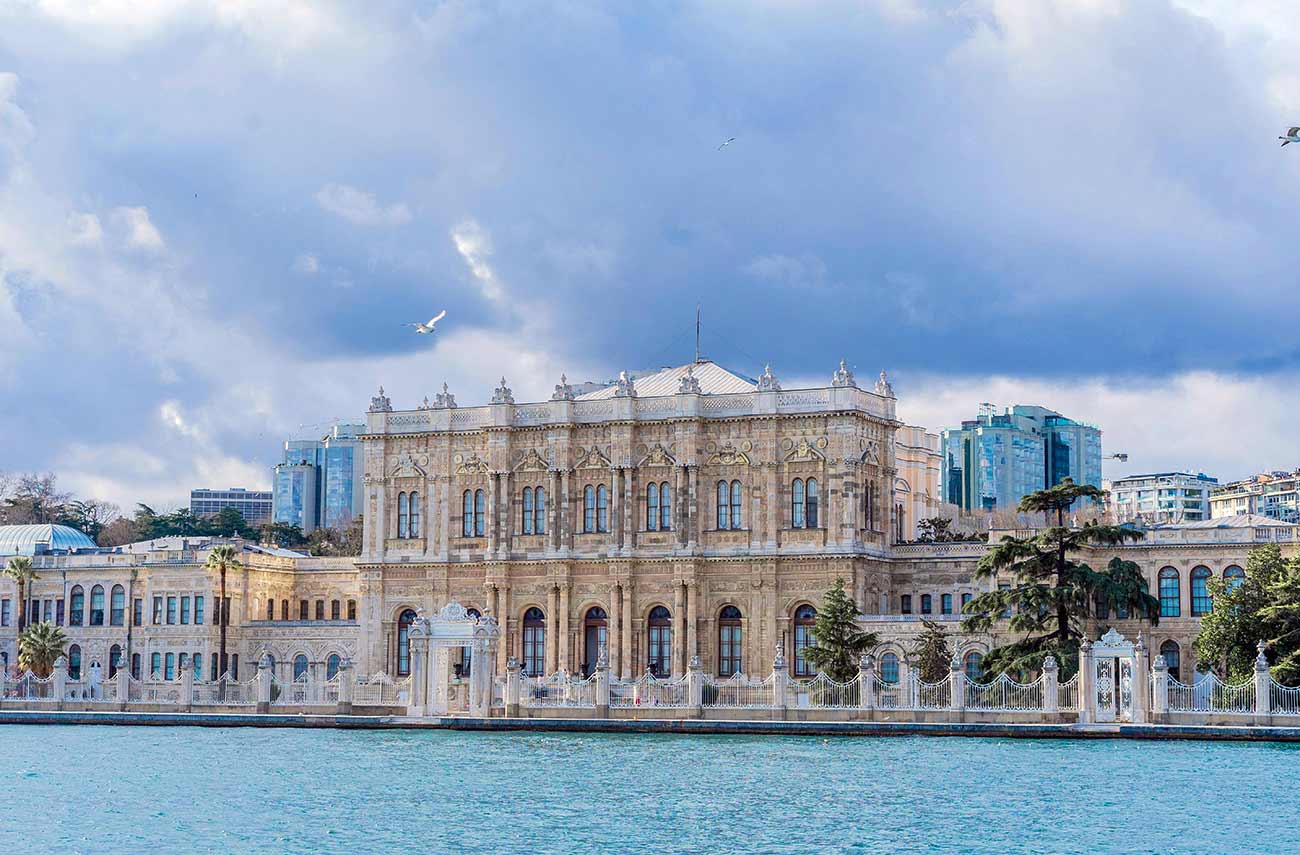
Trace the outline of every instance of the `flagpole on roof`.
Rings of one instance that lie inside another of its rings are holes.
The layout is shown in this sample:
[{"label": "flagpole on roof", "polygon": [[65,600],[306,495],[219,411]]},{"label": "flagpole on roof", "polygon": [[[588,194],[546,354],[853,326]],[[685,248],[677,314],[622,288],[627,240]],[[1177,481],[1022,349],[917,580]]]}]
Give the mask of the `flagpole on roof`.
[{"label": "flagpole on roof", "polygon": [[695,364],[699,364],[700,360],[700,341],[701,319],[701,304],[697,302],[696,334],[695,341]]}]

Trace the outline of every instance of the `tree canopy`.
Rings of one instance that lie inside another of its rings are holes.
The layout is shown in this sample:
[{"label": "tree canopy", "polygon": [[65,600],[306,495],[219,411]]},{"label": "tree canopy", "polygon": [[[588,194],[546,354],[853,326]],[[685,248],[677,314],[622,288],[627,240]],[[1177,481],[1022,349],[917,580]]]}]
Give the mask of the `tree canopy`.
[{"label": "tree canopy", "polygon": [[1258,642],[1263,641],[1273,677],[1284,684],[1300,683],[1300,558],[1284,558],[1277,544],[1265,544],[1252,549],[1248,555],[1244,580],[1210,579],[1208,585],[1213,605],[1212,612],[1202,617],[1200,631],[1193,647],[1200,662],[1212,663],[1228,682],[1239,682],[1253,675]]},{"label": "tree canopy", "polygon": [[927,683],[935,683],[947,677],[951,668],[952,651],[948,643],[947,633],[942,625],[935,621],[922,619],[923,632],[917,639],[909,655],[909,664],[919,670],[921,680]]},{"label": "tree canopy", "polygon": [[838,682],[846,682],[858,674],[860,656],[879,642],[875,633],[863,631],[857,621],[858,608],[844,588],[844,581],[841,577],[825,595],[813,629],[815,644],[804,649],[804,658],[821,672]]},{"label": "tree canopy", "polygon": [[991,633],[1002,619],[1016,639],[991,650],[981,661],[986,674],[1010,673],[1015,676],[1040,671],[1046,655],[1054,655],[1065,677],[1077,670],[1078,650],[1086,624],[1096,608],[1157,622],[1160,602],[1150,594],[1145,579],[1136,563],[1115,558],[1100,572],[1070,556],[1093,545],[1115,545],[1142,538],[1142,532],[1126,527],[1089,522],[1079,527],[1066,526],[1064,513],[1082,499],[1102,500],[1106,493],[1093,485],[1077,485],[1068,477],[1056,486],[1024,496],[1018,507],[1023,512],[1044,512],[1055,524],[1026,537],[1006,536],[978,562],[975,578],[999,583],[997,588],[974,597],[963,609],[963,631]]}]

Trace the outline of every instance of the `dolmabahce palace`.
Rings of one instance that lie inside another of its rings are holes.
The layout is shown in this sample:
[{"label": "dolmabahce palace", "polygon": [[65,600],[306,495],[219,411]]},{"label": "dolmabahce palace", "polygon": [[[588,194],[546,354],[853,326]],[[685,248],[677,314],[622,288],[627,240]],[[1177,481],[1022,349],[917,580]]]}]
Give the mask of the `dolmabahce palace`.
[{"label": "dolmabahce palace", "polygon": [[[995,581],[975,581],[974,569],[989,543],[904,543],[919,517],[938,504],[938,449],[896,417],[894,392],[884,374],[868,388],[843,365],[818,388],[784,389],[769,369],[753,380],[704,359],[688,365],[578,389],[562,381],[547,402],[516,403],[504,380],[485,405],[461,407],[446,390],[414,409],[398,410],[380,390],[369,406],[365,446],[364,545],[357,558],[317,557],[241,541],[242,569],[227,575],[226,603],[220,603],[217,573],[204,568],[212,539],[178,537],[102,549],[76,531],[43,525],[0,529],[0,552],[32,554],[38,576],[29,593],[29,619],[57,622],[68,634],[70,672],[101,662],[109,677],[121,662],[135,676],[193,671],[199,681],[227,673],[242,681],[269,654],[276,678],[286,683],[306,672],[329,678],[346,662],[360,675],[409,675],[412,622],[456,600],[474,615],[493,616],[499,631],[486,655],[466,649],[438,662],[458,680],[474,667],[501,676],[512,658],[527,675],[591,673],[603,647],[612,677],[680,676],[695,656],[711,675],[766,674],[777,651],[788,660],[792,678],[811,674],[803,656],[823,593],[841,578],[862,612],[861,624],[881,637],[873,654],[882,677],[896,680],[925,618],[946,624],[957,657],[973,670],[998,637],[960,632],[961,605]],[[1208,578],[1240,576],[1251,546],[1276,541],[1292,554],[1300,529],[1258,516],[1152,527],[1136,543],[1098,549],[1084,559],[1101,568],[1116,554],[1138,563],[1161,602],[1161,621],[1147,632],[1150,648],[1186,679],[1193,667],[1191,643],[1210,604]],[[16,663],[17,588],[0,578],[0,657]],[[1144,627],[1099,616],[1092,638],[1113,625],[1131,638]],[[216,661],[221,613],[227,621],[227,663]]]}]

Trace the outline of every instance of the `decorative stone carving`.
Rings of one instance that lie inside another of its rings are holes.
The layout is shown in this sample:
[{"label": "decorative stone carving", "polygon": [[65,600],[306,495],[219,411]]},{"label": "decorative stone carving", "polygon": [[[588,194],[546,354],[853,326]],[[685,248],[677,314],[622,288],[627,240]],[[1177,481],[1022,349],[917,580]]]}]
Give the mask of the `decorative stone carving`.
[{"label": "decorative stone carving", "polygon": [[875,394],[885,397],[894,398],[895,396],[892,386],[888,381],[885,370],[881,370],[879,377],[875,386]]},{"label": "decorative stone carving", "polygon": [[698,395],[702,394],[702,389],[699,380],[694,375],[693,370],[693,366],[689,366],[686,374],[679,379],[679,385],[678,394],[693,394]]},{"label": "decorative stone carving", "polygon": [[676,464],[676,459],[660,444],[656,444],[643,458],[637,465],[641,467],[650,466],[672,466]]},{"label": "decorative stone carving", "polygon": [[427,465],[427,457],[423,456],[417,457],[408,452],[398,458],[390,473],[390,477],[424,477],[427,473],[422,464]]},{"label": "decorative stone carving", "polygon": [[514,404],[512,390],[506,385],[506,381],[503,375],[500,381],[499,386],[495,388],[492,396],[491,403],[496,404]]},{"label": "decorative stone carving", "polygon": [[475,453],[471,453],[468,457],[460,454],[455,455],[454,461],[456,465],[456,474],[463,475],[490,474],[490,468],[487,462],[483,460]]},{"label": "decorative stone carving", "polygon": [[575,468],[580,469],[608,469],[612,467],[610,459],[597,447],[593,446],[580,460]]},{"label": "decorative stone carving", "polygon": [[763,373],[758,380],[757,391],[773,391],[777,392],[781,391],[781,386],[778,380],[771,370],[770,364],[766,364]]},{"label": "decorative stone carving", "polygon": [[876,440],[864,440],[862,444],[863,450],[861,457],[862,462],[875,465],[879,465],[881,461],[880,448],[880,443]]},{"label": "decorative stone carving", "polygon": [[839,369],[833,373],[832,384],[833,387],[848,387],[857,388],[853,372],[847,368],[845,360],[840,360]]},{"label": "decorative stone carving", "polygon": [[416,408],[419,410],[428,410],[432,408],[427,395],[424,396],[421,404]]},{"label": "decorative stone carving", "polygon": [[559,384],[555,385],[553,393],[551,397],[551,401],[574,401],[576,396],[573,387],[567,381],[567,376],[563,373]]},{"label": "decorative stone carving", "polygon": [[750,465],[751,461],[746,453],[749,443],[745,442],[739,450],[729,442],[713,451],[707,462],[710,465]]},{"label": "decorative stone carving", "polygon": [[826,438],[820,438],[815,444],[804,437],[799,439],[785,457],[785,462],[813,462],[826,459],[818,448],[825,448],[827,443]]},{"label": "decorative stone carving", "polygon": [[448,385],[444,382],[442,386],[442,391],[435,396],[435,400],[432,406],[433,409],[452,409],[457,407],[454,396],[448,390]]},{"label": "decorative stone carving", "polygon": [[385,394],[382,384],[379,388],[377,396],[372,397],[369,412],[374,413],[381,412],[390,414],[393,410],[391,401]]},{"label": "decorative stone carving", "polygon": [[634,378],[628,376],[627,371],[621,371],[615,382],[615,397],[620,397],[635,398],[637,395],[634,384]]},{"label": "decorative stone carving", "polygon": [[515,471],[546,471],[550,468],[547,460],[542,457],[536,448],[528,450],[522,457],[520,461],[515,467]]}]

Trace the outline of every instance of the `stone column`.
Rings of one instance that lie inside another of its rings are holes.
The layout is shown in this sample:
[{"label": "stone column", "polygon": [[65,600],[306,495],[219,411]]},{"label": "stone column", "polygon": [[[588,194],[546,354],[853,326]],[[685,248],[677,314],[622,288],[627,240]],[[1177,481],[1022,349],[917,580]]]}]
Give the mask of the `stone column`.
[{"label": "stone column", "polygon": [[632,626],[634,622],[634,617],[632,609],[632,583],[625,583],[621,585],[622,597],[621,619],[622,641],[621,672],[623,680],[632,679],[634,654],[632,638]]},{"label": "stone column", "polygon": [[[63,655],[59,655],[54,664],[52,689],[53,695],[57,702],[57,709],[63,709],[66,692],[66,683],[68,675],[68,659]],[[25,604],[19,602],[19,608],[24,608]]]},{"label": "stone column", "polygon": [[672,616],[671,663],[671,676],[675,678],[681,675],[682,651],[684,647],[684,631],[685,624],[684,605],[684,584],[679,580],[675,580],[673,585],[674,593],[674,602]]},{"label": "stone column", "polygon": [[772,664],[773,678],[772,719],[779,720],[786,718],[786,709],[789,680],[785,658],[780,646],[776,646],[776,654]]},{"label": "stone column", "polygon": [[182,712],[191,712],[193,703],[194,691],[193,669],[188,665],[180,670],[182,670],[180,705]]},{"label": "stone column", "polygon": [[560,536],[560,510],[562,506],[559,488],[560,473],[552,468],[548,474],[549,478],[547,492],[548,504],[546,516],[547,532],[547,542],[550,551],[558,551],[561,545]]},{"label": "stone column", "polygon": [[625,554],[636,545],[637,533],[638,528],[635,498],[633,488],[633,469],[626,469],[623,475],[623,487],[624,501],[622,550]]},{"label": "stone column", "polygon": [[507,676],[505,701],[507,717],[518,717],[520,704],[520,693],[522,664],[512,656],[506,664],[506,672]]},{"label": "stone column", "polygon": [[509,593],[510,589],[508,585],[498,585],[496,589],[496,607],[494,613],[497,617],[500,634],[498,638],[498,646],[497,657],[499,665],[496,669],[498,673],[503,671],[510,658],[510,650],[508,638],[508,629],[510,617]]},{"label": "stone column", "polygon": [[1254,671],[1255,687],[1255,710],[1258,724],[1267,724],[1272,714],[1271,705],[1271,678],[1268,663],[1264,653],[1265,647],[1264,642],[1260,641],[1257,645],[1257,654]]},{"label": "stone column", "polygon": [[271,662],[269,654],[264,653],[257,663],[257,697],[256,712],[262,714],[269,713],[272,685]]},{"label": "stone column", "polygon": [[687,604],[686,625],[686,646],[685,657],[688,662],[699,655],[698,638],[698,597],[700,589],[698,582],[691,580],[686,583]]},{"label": "stone column", "polygon": [[1083,724],[1093,723],[1096,719],[1096,697],[1094,665],[1091,642],[1085,638],[1080,647],[1079,651],[1078,694],[1078,723]]},{"label": "stone column", "polygon": [[1158,654],[1155,658],[1151,674],[1152,690],[1152,710],[1154,723],[1165,723],[1165,718],[1168,711],[1168,689],[1169,683],[1167,663],[1163,654]]},{"label": "stone column", "polygon": [[[429,711],[430,697],[429,686],[433,665],[430,660],[428,639],[422,632],[418,635],[410,634],[410,675],[411,685],[408,715],[417,716],[426,716]],[[437,677],[443,680],[443,674]]]},{"label": "stone column", "polygon": [[[125,711],[129,702],[130,690],[130,670],[128,661],[124,666],[120,666],[116,676],[118,683],[118,699],[121,709]],[[2,682],[0,682],[0,689],[3,688]],[[4,695],[0,690],[0,698]]]},{"label": "stone column", "polygon": [[514,531],[513,516],[513,478],[511,473],[503,473],[499,475],[501,484],[499,542],[499,553],[500,557],[506,557],[511,552]]},{"label": "stone column", "polygon": [[685,488],[685,466],[674,466],[674,480],[672,497],[674,504],[672,511],[672,522],[674,530],[674,541],[679,547],[687,544],[687,498]]},{"label": "stone column", "polygon": [[693,466],[688,468],[688,491],[689,495],[687,509],[688,517],[686,525],[687,529],[687,545],[693,550],[698,542],[700,527],[699,522],[698,487],[698,468]]},{"label": "stone column", "polygon": [[558,651],[559,669],[569,672],[573,670],[570,653],[570,596],[571,582],[565,581],[560,584],[559,591],[559,616],[560,634],[558,640]]},{"label": "stone column", "polygon": [[607,646],[602,644],[597,659],[595,675],[596,680],[595,713],[596,718],[609,718],[611,691],[610,686],[609,663]]},{"label": "stone column", "polygon": [[[471,670],[469,690],[470,694],[470,714],[475,717],[484,718],[490,717],[492,696],[491,672],[486,669],[475,668]],[[479,637],[474,640],[472,647],[472,654],[475,659],[481,658],[486,659],[491,647],[491,639],[484,637]]]},{"label": "stone column", "polygon": [[623,518],[622,511],[623,505],[621,483],[623,470],[614,467],[611,471],[610,484],[610,503],[609,514],[610,552],[620,552],[624,546]]},{"label": "stone column", "polygon": [[959,652],[955,653],[950,663],[949,679],[950,683],[950,705],[953,710],[958,712],[965,711],[965,684],[963,668]]},{"label": "stone column", "polygon": [[[0,707],[3,707],[4,699],[6,695],[7,668],[0,667]],[[123,699],[127,696],[124,695],[120,695]]]},{"label": "stone column", "polygon": [[[1044,714],[1055,716],[1059,711],[1058,687],[1059,669],[1058,663],[1053,656],[1049,654],[1044,661],[1042,678],[1043,706]],[[1141,679],[1140,675],[1137,679]]]},{"label": "stone column", "polygon": [[1144,678],[1150,671],[1148,649],[1140,632],[1134,648],[1134,658],[1132,674],[1131,702],[1132,706],[1132,724],[1144,724],[1149,721],[1150,699],[1150,681]]},{"label": "stone column", "polygon": [[352,715],[355,676],[353,672],[353,662],[348,658],[343,658],[339,666],[339,692],[336,711],[336,715]]},{"label": "stone column", "polygon": [[558,510],[559,516],[557,522],[560,529],[560,548],[564,551],[571,550],[574,542],[575,519],[571,502],[572,483],[573,479],[572,473],[566,470],[561,470],[560,475],[561,504]]},{"label": "stone column", "polygon": [[611,671],[616,676],[622,673],[621,665],[623,656],[621,642],[620,618],[621,614],[621,596],[618,584],[612,584],[610,590],[609,599],[610,605],[607,634],[610,643],[611,657]]},{"label": "stone column", "polygon": [[546,671],[545,677],[558,671],[557,657],[559,626],[558,616],[559,610],[559,602],[558,589],[553,583],[548,590],[547,628],[545,643]]},{"label": "stone column", "polygon": [[863,654],[859,661],[859,673],[858,677],[860,694],[859,705],[860,709],[869,712],[875,708],[875,664],[874,657],[869,654]]},{"label": "stone column", "polygon": [[490,473],[487,494],[486,554],[490,556],[496,556],[498,542],[496,529],[498,480],[496,473]]},{"label": "stone column", "polygon": [[840,515],[842,511],[842,505],[839,494],[842,489],[843,483],[839,469],[832,470],[830,465],[831,461],[827,460],[822,467],[823,471],[825,488],[824,507],[820,509],[824,515],[820,522],[826,530],[826,543],[828,548],[834,549],[839,546],[840,534]]},{"label": "stone column", "polygon": [[703,718],[702,705],[703,675],[702,664],[699,655],[693,655],[690,660],[687,671],[688,690],[689,704],[691,708],[691,718]]}]

